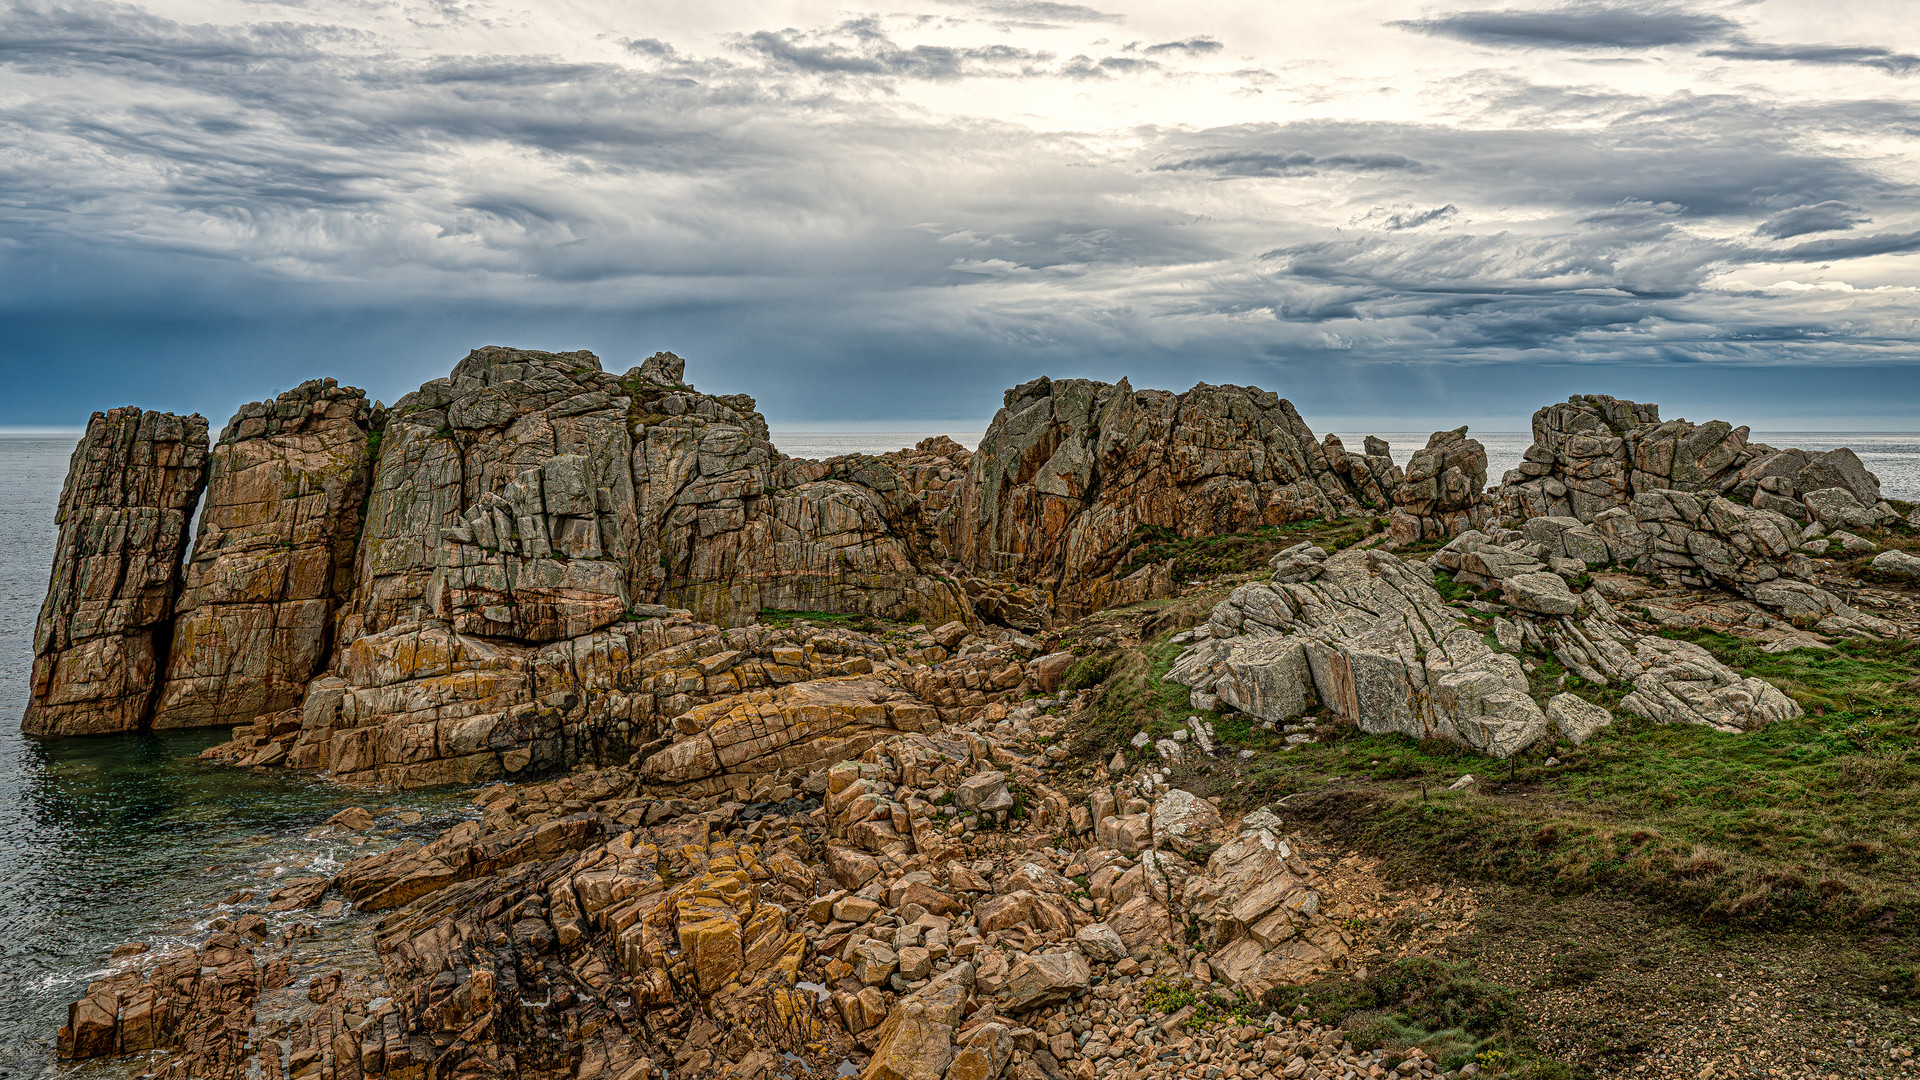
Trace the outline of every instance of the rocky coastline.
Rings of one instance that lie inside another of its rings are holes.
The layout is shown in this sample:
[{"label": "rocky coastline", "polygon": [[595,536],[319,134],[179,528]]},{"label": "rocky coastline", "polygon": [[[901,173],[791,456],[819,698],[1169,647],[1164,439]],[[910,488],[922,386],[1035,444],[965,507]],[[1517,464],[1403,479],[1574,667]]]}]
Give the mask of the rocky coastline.
[{"label": "rocky coastline", "polygon": [[[136,1072],[199,1080],[861,1076],[865,1080],[1461,1076],[1464,1070],[1417,1049],[1367,1045],[1275,995],[1409,957],[1473,918],[1470,888],[1388,899],[1375,863],[1329,853],[1214,781],[1247,764],[1220,727],[1263,733],[1283,752],[1354,729],[1511,762],[1568,753],[1617,723],[1692,725],[1737,737],[1803,716],[1801,701],[1671,631],[1708,626],[1773,654],[1920,634],[1920,511],[1888,500],[1854,454],[1764,447],[1727,422],[1660,421],[1657,406],[1584,395],[1539,410],[1524,464],[1489,488],[1485,450],[1462,429],[1437,433],[1400,468],[1377,438],[1354,454],[1268,390],[1203,384],[1181,393],[1044,377],[1011,389],[977,449],[933,438],[910,450],[809,461],[780,455],[751,397],[699,393],[671,353],[614,376],[593,355],[485,348],[389,407],[325,378],[243,408],[208,446],[206,420],[128,408],[95,415],[72,461],[24,726],[32,734],[99,735],[189,726],[233,729],[208,758],[239,768],[303,769],[369,788],[472,787],[475,820],[262,890],[197,947],[128,946],[71,1007],[58,1052],[71,1060],[137,1056]],[[1126,638],[1168,643],[1164,681],[1193,713],[1177,731],[1130,720],[1117,753],[1090,738],[1104,659]],[[1167,546],[1317,527],[1341,539],[1279,543],[1259,572],[1193,578]],[[354,961],[309,950],[313,920],[375,919]],[[325,824],[333,835],[378,835],[379,816],[361,810]],[[1394,938],[1366,927],[1404,914],[1427,928]]]}]

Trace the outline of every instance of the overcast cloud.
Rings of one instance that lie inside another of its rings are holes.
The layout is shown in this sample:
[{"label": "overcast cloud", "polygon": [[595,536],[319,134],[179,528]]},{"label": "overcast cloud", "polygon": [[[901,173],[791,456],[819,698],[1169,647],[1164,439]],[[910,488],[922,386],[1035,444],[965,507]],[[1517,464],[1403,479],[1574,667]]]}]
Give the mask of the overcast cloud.
[{"label": "overcast cloud", "polygon": [[0,424],[82,423],[88,410],[128,402],[225,414],[310,375],[333,374],[391,400],[482,343],[593,349],[618,370],[663,347],[687,355],[696,385],[754,394],[777,424],[988,418],[1004,387],[1045,372],[1182,388],[1197,380],[1257,383],[1294,398],[1317,428],[1475,423],[1520,428],[1533,407],[1573,392],[1605,391],[1765,426],[1911,427],[1920,373],[1920,29],[1905,0],[1525,3],[1365,0],[1279,15],[1271,5],[918,0],[869,8],[820,3],[578,3],[554,13],[486,2],[0,0],[0,357],[10,383]]}]

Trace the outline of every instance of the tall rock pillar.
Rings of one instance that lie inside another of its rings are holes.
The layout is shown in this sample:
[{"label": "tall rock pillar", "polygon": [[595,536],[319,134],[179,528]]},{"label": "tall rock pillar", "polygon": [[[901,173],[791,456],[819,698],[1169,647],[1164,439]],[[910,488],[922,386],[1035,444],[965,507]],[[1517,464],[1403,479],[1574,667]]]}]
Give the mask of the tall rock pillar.
[{"label": "tall rock pillar", "polygon": [[177,728],[232,725],[300,705],[308,682],[326,667],[334,610],[352,589],[354,555],[368,489],[373,418],[364,392],[326,379],[308,381],[272,400],[245,405],[222,432],[213,449],[205,504],[180,600],[152,727]]},{"label": "tall rock pillar", "polygon": [[30,702],[22,724],[28,733],[56,735],[106,734],[137,730],[146,722],[166,653],[190,519],[207,480],[207,420],[125,407],[94,415],[72,459],[58,511],[59,537],[47,595],[37,623]]}]

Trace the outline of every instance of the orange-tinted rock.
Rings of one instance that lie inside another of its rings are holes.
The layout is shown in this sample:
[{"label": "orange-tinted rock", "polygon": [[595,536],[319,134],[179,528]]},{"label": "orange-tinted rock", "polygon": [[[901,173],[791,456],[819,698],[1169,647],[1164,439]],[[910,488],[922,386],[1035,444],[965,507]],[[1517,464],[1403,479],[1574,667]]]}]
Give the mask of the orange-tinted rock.
[{"label": "orange-tinted rock", "polygon": [[106,734],[138,730],[147,722],[163,664],[187,540],[187,526],[207,478],[206,420],[121,407],[93,415],[72,459],[57,517],[60,528],[48,592],[36,627],[30,702],[22,726],[29,733],[59,735]]},{"label": "orange-tinted rock", "polygon": [[374,420],[363,392],[324,380],[309,381],[273,400],[243,406],[222,433],[212,452],[205,502],[174,625],[173,639],[152,726],[159,728],[229,726],[297,706],[327,659],[334,609],[351,588],[353,558],[369,474],[369,439]]},{"label": "orange-tinted rock", "polygon": [[1171,577],[1153,578],[1151,567],[1129,568],[1124,562],[1137,529],[1152,526],[1180,536],[1207,536],[1359,511],[1359,503],[1291,404],[1270,392],[1246,387],[1199,385],[1181,394],[1087,381],[1040,378],[1011,390],[972,460],[948,541],[956,560],[980,574],[1007,575],[1032,584],[1045,595],[1054,618],[1073,618],[1097,607],[1171,594]]},{"label": "orange-tinted rock", "polygon": [[641,762],[642,773],[662,783],[683,784],[729,774],[746,774],[784,769],[806,770],[859,755],[870,746],[900,731],[919,731],[932,727],[933,712],[910,695],[873,678],[855,676],[813,681],[732,696],[690,710],[675,719],[676,742]]}]

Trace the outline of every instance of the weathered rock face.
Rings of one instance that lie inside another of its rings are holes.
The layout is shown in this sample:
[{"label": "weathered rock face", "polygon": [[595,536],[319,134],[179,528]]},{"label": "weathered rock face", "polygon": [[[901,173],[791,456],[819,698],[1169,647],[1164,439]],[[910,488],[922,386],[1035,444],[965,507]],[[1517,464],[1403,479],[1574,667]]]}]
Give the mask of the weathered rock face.
[{"label": "weathered rock face", "polygon": [[[1453,574],[1456,581],[1478,587],[1499,585],[1513,608],[1514,622],[1503,628],[1518,636],[1513,645],[1543,647],[1571,671],[1597,685],[1624,684],[1633,688],[1621,704],[1625,710],[1661,722],[1702,724],[1733,733],[1801,715],[1800,707],[1770,683],[1736,674],[1700,646],[1633,631],[1599,592],[1591,589],[1576,597],[1562,584],[1558,590],[1569,600],[1565,607],[1527,603],[1534,594],[1514,587],[1533,579],[1562,580],[1533,560],[1557,560],[1551,542],[1513,537],[1502,541],[1473,530],[1452,541],[1432,558],[1432,565]],[[1557,710],[1550,700],[1548,714],[1555,732],[1578,743],[1599,725],[1596,717],[1562,701]]]},{"label": "weathered rock face", "polygon": [[1742,463],[1748,431],[1717,420],[1698,427],[1683,420],[1660,423],[1657,405],[1636,403],[1599,395],[1575,395],[1565,403],[1544,407],[1533,415],[1533,440],[1520,467],[1504,477],[1498,497],[1500,514],[1510,517],[1572,516],[1587,522],[1602,510],[1626,504],[1636,491],[1654,489],[1713,490],[1717,478]]},{"label": "weathered rock face", "polygon": [[48,591],[36,626],[31,697],[22,725],[28,733],[58,735],[102,734],[137,730],[145,723],[164,666],[191,515],[207,480],[207,424],[204,418],[122,408],[94,414],[74,455],[60,503],[58,542]]},{"label": "weathered rock face", "polygon": [[[205,753],[233,764],[325,769],[342,779],[410,787],[481,782],[579,764],[625,762],[634,749],[670,736],[670,722],[703,706],[761,689],[872,671],[886,649],[847,631],[785,631],[760,625],[729,630],[695,622],[683,612],[608,627],[579,637],[537,646],[459,634],[439,624],[406,624],[358,639],[340,651],[332,673],[314,680],[299,711],[272,715],[237,731],[235,740]],[[707,781],[712,791],[743,783],[781,757],[771,744],[741,749],[731,741],[721,768],[700,769],[690,756],[684,768],[672,770],[671,782]],[[780,713],[788,758],[835,745],[827,728],[802,739],[801,718],[813,716],[810,705]],[[681,727],[705,731],[709,720],[687,720]],[[904,724],[916,712],[907,707],[895,709]],[[730,736],[745,728],[719,724]]]},{"label": "weathered rock face", "polygon": [[71,1060],[163,1051],[200,1062],[203,1075],[232,1075],[243,1071],[249,1023],[261,989],[283,986],[292,979],[286,964],[262,970],[253,957],[254,940],[235,933],[218,933],[197,949],[180,949],[152,957],[137,957],[89,986],[87,994],[69,1006],[69,1022],[59,1030],[58,1055]]},{"label": "weathered rock face", "polygon": [[1161,526],[1184,536],[1203,536],[1359,511],[1359,503],[1291,404],[1269,392],[1244,387],[1199,385],[1183,394],[1133,390],[1129,385],[1041,378],[1006,392],[1005,403],[973,457],[948,544],[956,560],[978,573],[1008,575],[1032,583],[1050,598],[1053,617],[1072,618],[1103,605],[1122,582],[1121,563],[1138,526]]},{"label": "weathered rock face", "polygon": [[1385,551],[1347,551],[1328,560],[1321,576],[1307,583],[1256,583],[1240,587],[1215,608],[1205,637],[1182,654],[1167,677],[1264,720],[1284,721],[1320,704],[1369,733],[1399,732],[1417,738],[1445,738],[1503,758],[1532,744],[1547,732],[1545,716],[1530,695],[1519,657],[1495,650],[1440,598],[1425,574]]},{"label": "weathered rock face", "polygon": [[932,523],[943,513],[966,467],[967,453],[949,440],[929,440],[918,449],[879,456],[852,455],[823,462],[782,458],[768,440],[764,422],[747,397],[715,398],[675,390],[651,402],[633,468],[640,500],[641,572],[635,592],[724,624],[743,621],[762,609],[849,612],[940,622],[969,617],[968,602],[958,586],[922,569],[945,555]]},{"label": "weathered rock face", "polygon": [[1628,506],[1606,510],[1585,526],[1572,518],[1544,518],[1527,521],[1525,532],[1536,548],[1523,553],[1476,533],[1464,534],[1436,559],[1441,569],[1466,571],[1468,584],[1484,584],[1511,576],[1515,558],[1571,559],[1587,565],[1621,563],[1674,585],[1723,588],[1792,619],[1801,619],[1827,633],[1872,637],[1899,637],[1899,629],[1886,620],[1860,612],[1813,583],[1813,563],[1798,549],[1802,536],[1794,521],[1778,511],[1744,506],[1717,495],[1657,489],[1636,494]]},{"label": "weathered rock face", "polygon": [[1330,467],[1339,475],[1362,505],[1372,510],[1383,511],[1393,506],[1397,495],[1407,479],[1405,472],[1392,461],[1389,443],[1375,436],[1365,436],[1362,455],[1346,451],[1343,441],[1329,433],[1321,442]]},{"label": "weathered rock face", "polygon": [[242,407],[214,445],[198,533],[174,623],[173,638],[152,727],[171,728],[237,724],[299,705],[309,681],[322,672],[328,657],[334,608],[350,592],[360,510],[367,492],[372,414],[363,392],[325,380],[310,381],[272,400]]},{"label": "weathered rock face", "polygon": [[1463,611],[1447,606],[1422,571],[1384,552],[1347,552],[1329,560],[1324,574],[1311,583],[1243,585],[1215,609],[1204,636],[1181,654],[1168,677],[1262,720],[1277,722],[1297,717],[1319,703],[1367,732],[1447,739],[1501,758],[1520,751],[1552,733],[1584,739],[1599,722],[1562,702],[1557,721],[1533,699],[1518,651],[1529,646],[1550,652],[1570,670],[1597,685],[1630,686],[1621,708],[1657,721],[1700,724],[1738,732],[1800,715],[1800,707],[1769,683],[1735,673],[1698,646],[1641,633],[1629,628],[1597,590],[1574,595],[1561,577],[1546,570],[1544,545],[1517,537],[1505,544],[1470,530],[1433,557],[1461,583],[1501,586],[1513,620],[1497,627],[1501,648],[1492,647]]},{"label": "weathered rock face", "polygon": [[633,603],[668,602],[720,623],[743,623],[763,608],[869,613],[945,620],[966,615],[965,597],[957,587],[917,568],[934,554],[912,546],[930,530],[916,518],[922,505],[939,505],[961,468],[939,451],[815,462],[781,458],[751,397],[704,395],[683,384],[684,361],[663,353],[622,377],[607,375],[589,353],[553,354],[488,347],[471,354],[448,379],[432,381],[394,405],[373,485],[353,607],[342,637],[375,632],[426,611],[463,632],[537,643],[565,639],[610,625]]},{"label": "weathered rock face", "polygon": [[931,730],[935,725],[935,711],[906,693],[870,676],[848,676],[735,695],[687,711],[675,719],[676,742],[643,760],[640,771],[654,782],[684,784],[730,775],[750,775],[788,769],[811,770],[854,757],[895,733]]},{"label": "weathered rock face", "polygon": [[485,347],[463,359],[449,378],[428,383],[395,403],[383,436],[355,566],[355,590],[340,627],[341,644],[431,614],[462,630],[528,641],[551,641],[588,632],[620,619],[628,604],[627,583],[633,572],[635,521],[627,390],[588,353],[555,354]]},{"label": "weathered rock face", "polygon": [[1599,395],[1576,395],[1564,403],[1541,408],[1533,417],[1533,442],[1519,468],[1508,473],[1494,494],[1496,517],[1514,526],[1532,518],[1569,517],[1590,523],[1610,509],[1628,507],[1640,493],[1674,491],[1702,496],[1718,493],[1804,523],[1827,492],[1828,514],[1854,527],[1891,523],[1898,518],[1880,498],[1879,482],[1850,449],[1818,453],[1748,442],[1749,429],[1718,420],[1697,426],[1684,420],[1660,422],[1657,405],[1636,403]]},{"label": "weathered rock face", "polygon": [[1486,495],[1487,457],[1482,443],[1466,437],[1467,427],[1432,434],[1426,447],[1413,453],[1406,470],[1404,482],[1392,492],[1393,509],[1389,527],[1395,543],[1446,539],[1486,523],[1492,508]]},{"label": "weathered rock face", "polygon": [[1251,827],[1212,853],[1203,875],[1194,875],[1184,886],[1182,901],[1212,952],[1210,963],[1216,976],[1248,995],[1257,996],[1273,986],[1308,982],[1338,968],[1349,952],[1349,940],[1331,920],[1319,915],[1320,894],[1309,884],[1309,870],[1297,859],[1286,841],[1265,827]]}]

